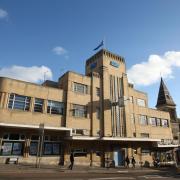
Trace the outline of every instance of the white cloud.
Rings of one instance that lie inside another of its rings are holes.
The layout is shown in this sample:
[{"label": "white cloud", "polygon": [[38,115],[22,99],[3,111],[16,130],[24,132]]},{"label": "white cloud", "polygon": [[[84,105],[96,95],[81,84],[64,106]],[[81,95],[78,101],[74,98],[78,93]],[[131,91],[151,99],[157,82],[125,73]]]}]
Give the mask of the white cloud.
[{"label": "white cloud", "polygon": [[62,47],[60,46],[58,46],[52,49],[52,50],[55,54],[60,55],[67,55],[67,50],[66,50]]},{"label": "white cloud", "polygon": [[150,55],[147,61],[142,63],[133,65],[127,72],[128,76],[130,82],[135,84],[138,85],[142,85],[147,86],[155,83],[159,81],[160,76],[162,76],[164,78],[172,78],[173,76],[173,68],[176,67],[180,67],[180,51],[167,51],[163,56],[157,55]]},{"label": "white cloud", "polygon": [[0,69],[0,76],[8,77],[11,78],[26,81],[36,83],[43,81],[44,81],[44,77],[46,79],[52,79],[52,72],[49,68],[44,66],[39,67],[37,66],[27,67],[12,65],[14,66],[9,67],[5,67]]},{"label": "white cloud", "polygon": [[7,11],[6,11],[2,9],[0,9],[0,19],[3,19],[8,17],[8,15]]}]

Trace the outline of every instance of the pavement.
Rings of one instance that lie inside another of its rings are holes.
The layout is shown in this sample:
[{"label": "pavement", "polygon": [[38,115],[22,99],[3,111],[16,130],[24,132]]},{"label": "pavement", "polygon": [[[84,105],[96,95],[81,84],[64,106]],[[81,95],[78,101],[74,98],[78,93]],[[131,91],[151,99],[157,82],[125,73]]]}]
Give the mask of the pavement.
[{"label": "pavement", "polygon": [[44,165],[41,165],[40,168],[36,168],[35,165],[23,164],[0,164],[0,174],[4,172],[13,172],[20,173],[24,172],[29,173],[33,172],[34,173],[51,173],[55,172],[72,173],[101,173],[110,174],[121,173],[140,172],[157,172],[161,170],[163,169],[146,168],[144,167],[128,168],[122,167],[112,168],[108,168],[84,166],[76,166],[76,164],[73,168],[73,170],[69,170],[67,167],[63,166]]}]

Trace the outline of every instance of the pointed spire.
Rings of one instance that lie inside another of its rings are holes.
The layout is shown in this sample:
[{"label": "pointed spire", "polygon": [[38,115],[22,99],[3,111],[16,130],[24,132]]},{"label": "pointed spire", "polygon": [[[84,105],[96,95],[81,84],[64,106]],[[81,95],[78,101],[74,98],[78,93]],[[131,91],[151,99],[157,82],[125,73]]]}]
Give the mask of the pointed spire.
[{"label": "pointed spire", "polygon": [[158,109],[158,107],[166,105],[167,106],[173,106],[175,107],[176,105],[173,100],[163,80],[161,76],[161,79],[159,91],[157,102],[156,106]]}]

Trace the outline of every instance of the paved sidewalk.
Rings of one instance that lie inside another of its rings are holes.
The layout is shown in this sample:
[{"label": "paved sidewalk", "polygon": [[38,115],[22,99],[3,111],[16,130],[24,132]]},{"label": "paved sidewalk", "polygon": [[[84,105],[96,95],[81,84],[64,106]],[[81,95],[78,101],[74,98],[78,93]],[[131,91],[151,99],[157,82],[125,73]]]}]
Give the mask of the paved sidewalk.
[{"label": "paved sidewalk", "polygon": [[142,168],[138,167],[134,169],[132,168],[128,168],[128,169],[123,167],[113,168],[107,168],[82,166],[74,166],[73,170],[69,170],[66,166],[58,166],[48,165],[50,166],[45,165],[41,165],[41,167],[40,168],[36,168],[35,165],[19,164],[18,165],[12,164],[0,164],[0,174],[4,172],[14,173],[12,172],[19,173],[41,173],[63,173],[104,173],[111,174],[118,173],[122,173],[141,172],[157,172],[161,169],[147,168]]}]

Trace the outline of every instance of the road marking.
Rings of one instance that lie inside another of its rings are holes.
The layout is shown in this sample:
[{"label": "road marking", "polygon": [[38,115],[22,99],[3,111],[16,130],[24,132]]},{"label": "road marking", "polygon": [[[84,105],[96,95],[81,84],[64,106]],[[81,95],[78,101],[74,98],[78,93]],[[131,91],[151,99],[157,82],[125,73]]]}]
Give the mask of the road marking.
[{"label": "road marking", "polygon": [[109,177],[105,178],[92,178],[87,180],[119,180],[124,179],[122,180],[131,179],[135,179],[137,178],[129,177]]},{"label": "road marking", "polygon": [[148,179],[164,179],[169,177],[165,177],[157,175],[147,175],[145,176],[139,176],[137,177]]},{"label": "road marking", "polygon": [[128,171],[116,171],[119,173],[128,173]]}]

